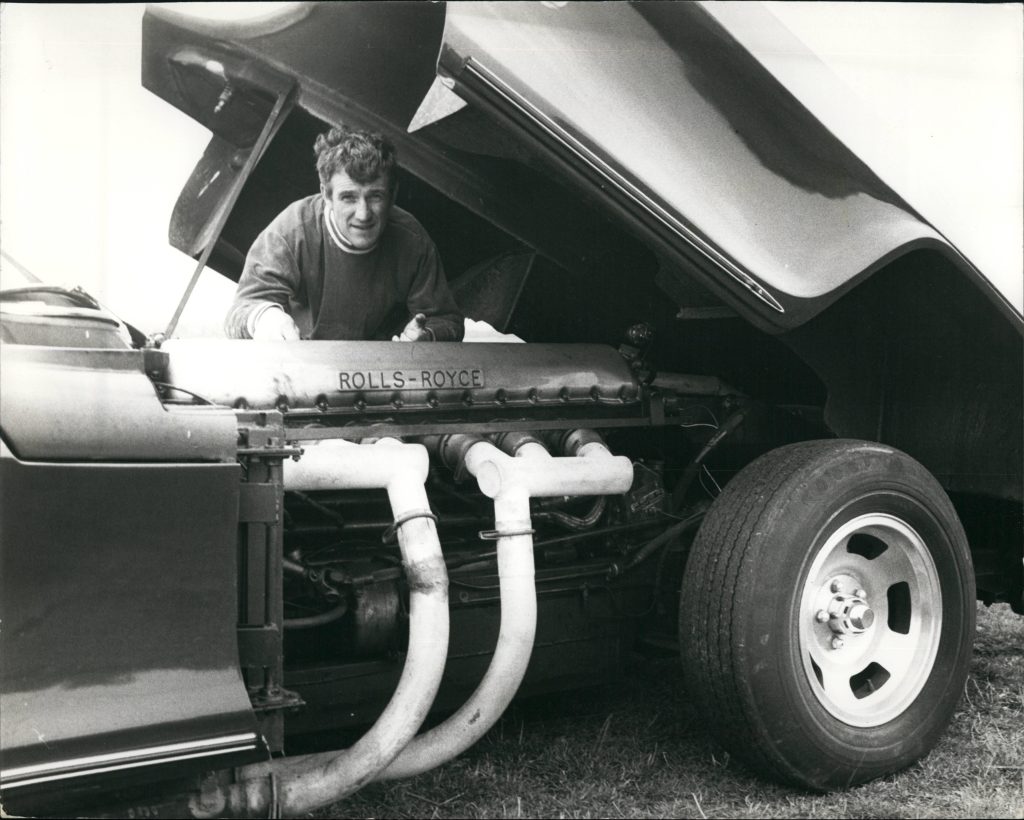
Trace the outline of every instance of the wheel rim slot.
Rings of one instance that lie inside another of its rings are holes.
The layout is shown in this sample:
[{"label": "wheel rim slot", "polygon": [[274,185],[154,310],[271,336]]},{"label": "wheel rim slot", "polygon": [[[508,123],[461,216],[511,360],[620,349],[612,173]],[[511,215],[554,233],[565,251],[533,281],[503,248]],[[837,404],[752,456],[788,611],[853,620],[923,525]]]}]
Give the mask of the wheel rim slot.
[{"label": "wheel rim slot", "polygon": [[890,630],[894,632],[906,635],[910,632],[912,613],[912,607],[910,587],[907,582],[901,581],[890,586],[887,591],[888,609],[887,625]]},{"label": "wheel rim slot", "polygon": [[860,699],[866,698],[881,689],[891,676],[886,669],[876,662],[872,662],[860,672],[850,678],[849,682],[850,688],[855,698]]},{"label": "wheel rim slot", "polygon": [[867,560],[873,560],[881,556],[888,548],[888,544],[880,538],[867,533],[860,532],[852,535],[848,541],[846,548],[848,553],[861,556]]}]

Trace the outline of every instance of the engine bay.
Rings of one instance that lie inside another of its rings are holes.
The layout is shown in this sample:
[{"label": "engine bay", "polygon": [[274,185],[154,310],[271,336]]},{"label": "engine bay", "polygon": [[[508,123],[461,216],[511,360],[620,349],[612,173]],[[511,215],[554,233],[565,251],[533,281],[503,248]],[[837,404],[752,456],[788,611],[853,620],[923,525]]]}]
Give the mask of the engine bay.
[{"label": "engine bay", "polygon": [[[376,466],[400,448],[419,448],[427,454],[422,514],[436,531],[449,588],[450,634],[445,672],[432,708],[440,713],[460,707],[486,675],[508,620],[535,606],[535,633],[518,675],[525,693],[592,684],[619,674],[630,651],[662,651],[674,641],[679,584],[687,546],[717,488],[705,462],[723,439],[738,443],[740,421],[765,415],[768,410],[717,378],[652,372],[643,354],[650,330],[641,326],[629,329],[619,350],[605,345],[318,342],[291,344],[173,340],[148,353],[148,371],[168,407],[206,403],[233,408],[239,425],[238,458],[244,469],[239,521],[239,648],[250,697],[272,749],[284,750],[285,736],[367,725],[377,719],[401,679],[410,635],[410,577],[397,536],[407,522],[385,486],[365,487],[360,478],[338,478],[337,467],[366,452]],[[508,600],[500,550],[510,538],[531,555],[529,604]],[[503,481],[533,486],[513,525],[499,521],[497,474],[528,475]],[[587,473],[606,461],[618,471],[614,486]],[[474,473],[472,452],[486,452],[489,466]]]}]

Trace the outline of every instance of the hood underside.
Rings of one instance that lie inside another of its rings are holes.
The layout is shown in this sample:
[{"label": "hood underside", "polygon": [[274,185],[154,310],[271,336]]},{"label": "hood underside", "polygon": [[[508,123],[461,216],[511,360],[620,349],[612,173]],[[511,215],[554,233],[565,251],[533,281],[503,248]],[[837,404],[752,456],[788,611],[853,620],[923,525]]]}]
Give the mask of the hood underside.
[{"label": "hood underside", "polygon": [[[991,291],[969,262],[827,129],[709,14],[696,3],[357,3],[295,4],[253,24],[213,23],[186,17],[172,9],[150,8],[144,23],[144,85],[214,131],[214,138],[181,195],[171,226],[171,244],[196,257],[212,240],[219,211],[231,210],[209,264],[237,279],[246,250],[259,231],[290,201],[317,190],[310,146],[323,125],[339,123],[383,132],[396,144],[405,175],[569,270],[581,271],[625,230],[657,254],[664,276],[685,288],[695,285],[762,326],[781,330],[802,324],[863,278],[902,254],[921,247],[937,250]],[[251,178],[237,179],[277,98],[294,101]],[[437,204],[419,192],[409,206],[417,214]],[[232,185],[242,187],[236,203],[230,197]]]}]

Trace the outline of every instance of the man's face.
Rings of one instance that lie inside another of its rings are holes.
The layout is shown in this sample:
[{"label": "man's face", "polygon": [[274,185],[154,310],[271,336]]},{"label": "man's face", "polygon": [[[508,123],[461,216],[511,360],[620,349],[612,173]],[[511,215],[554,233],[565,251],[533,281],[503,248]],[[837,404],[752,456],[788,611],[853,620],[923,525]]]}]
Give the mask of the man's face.
[{"label": "man's face", "polygon": [[387,223],[391,204],[391,194],[386,176],[381,176],[367,184],[356,182],[343,171],[339,171],[332,176],[328,186],[322,186],[322,192],[333,214],[337,227],[345,239],[354,247],[361,250],[373,247],[379,239]]}]

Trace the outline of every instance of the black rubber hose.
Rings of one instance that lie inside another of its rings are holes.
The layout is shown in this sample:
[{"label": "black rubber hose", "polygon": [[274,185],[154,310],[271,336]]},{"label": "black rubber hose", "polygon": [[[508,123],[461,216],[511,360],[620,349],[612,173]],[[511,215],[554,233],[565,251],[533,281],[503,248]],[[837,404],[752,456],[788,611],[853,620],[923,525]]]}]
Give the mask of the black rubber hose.
[{"label": "black rubber hose", "polygon": [[720,426],[686,468],[682,476],[674,489],[671,497],[670,508],[673,513],[677,512],[681,508],[687,492],[695,479],[702,465],[704,460],[727,435],[737,428],[744,419],[750,406],[741,406]]},{"label": "black rubber hose", "polygon": [[565,528],[576,531],[582,531],[593,527],[600,518],[606,508],[606,496],[599,496],[594,502],[589,512],[583,516],[576,516],[557,510],[536,513],[532,516],[535,520],[558,523]]},{"label": "black rubber hose", "polygon": [[630,556],[629,560],[623,564],[614,564],[610,567],[607,577],[610,579],[621,575],[640,564],[672,539],[701,521],[705,514],[705,510],[701,510],[667,528],[661,533]]},{"label": "black rubber hose", "polygon": [[348,610],[347,601],[342,603],[328,611],[314,615],[295,618],[285,618],[282,623],[285,630],[292,630],[310,628],[324,625],[338,620],[344,616]]}]

